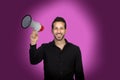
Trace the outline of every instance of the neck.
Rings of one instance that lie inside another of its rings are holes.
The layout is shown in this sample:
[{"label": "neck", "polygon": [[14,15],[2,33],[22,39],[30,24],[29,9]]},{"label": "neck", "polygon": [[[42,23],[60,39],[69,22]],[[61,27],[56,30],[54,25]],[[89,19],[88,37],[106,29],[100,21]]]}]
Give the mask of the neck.
[{"label": "neck", "polygon": [[64,45],[66,44],[65,39],[63,39],[60,41],[59,41],[55,39],[54,42],[55,40],[55,45],[62,49],[63,49]]},{"label": "neck", "polygon": [[65,42],[66,44],[65,39],[63,39],[59,41],[55,39],[54,42],[55,40],[55,44],[60,45],[65,44]]}]

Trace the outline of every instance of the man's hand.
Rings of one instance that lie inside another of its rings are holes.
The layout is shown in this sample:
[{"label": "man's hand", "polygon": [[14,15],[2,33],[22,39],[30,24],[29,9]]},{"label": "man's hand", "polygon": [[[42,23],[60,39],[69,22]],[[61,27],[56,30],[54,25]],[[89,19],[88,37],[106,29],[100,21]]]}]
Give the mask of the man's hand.
[{"label": "man's hand", "polygon": [[31,45],[35,45],[37,43],[38,37],[38,32],[34,30],[33,30],[30,36],[30,43]]}]

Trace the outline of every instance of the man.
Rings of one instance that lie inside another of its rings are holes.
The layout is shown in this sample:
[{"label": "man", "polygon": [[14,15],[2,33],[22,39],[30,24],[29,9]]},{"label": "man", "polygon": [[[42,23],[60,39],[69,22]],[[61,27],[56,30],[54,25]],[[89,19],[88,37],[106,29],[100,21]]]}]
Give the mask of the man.
[{"label": "man", "polygon": [[82,64],[82,60],[81,53],[79,47],[67,41],[64,37],[64,36],[66,33],[66,21],[61,17],[56,17],[52,23],[52,33],[54,36],[54,40],[48,43],[45,43],[41,45],[37,50],[36,47],[36,46],[38,38],[38,33],[35,31],[33,31],[30,37],[30,42],[31,40],[30,47],[30,60],[31,64],[36,64],[42,61],[43,59],[44,65],[44,80],[74,80],[73,77],[74,73],[75,75],[75,80],[84,80],[84,76]]}]

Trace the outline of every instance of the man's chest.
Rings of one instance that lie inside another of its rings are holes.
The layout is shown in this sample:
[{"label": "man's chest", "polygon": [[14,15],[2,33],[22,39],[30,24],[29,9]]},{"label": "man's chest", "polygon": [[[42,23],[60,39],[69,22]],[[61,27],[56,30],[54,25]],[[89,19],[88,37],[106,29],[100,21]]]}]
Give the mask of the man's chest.
[{"label": "man's chest", "polygon": [[[52,66],[59,66],[60,64],[63,65],[70,66],[74,64],[75,56],[75,51],[69,48],[65,48],[62,50],[58,49],[60,48],[53,47],[53,48],[46,49],[44,53],[44,62],[49,65],[50,63]],[[52,64],[53,64],[54,65],[52,65]]]}]

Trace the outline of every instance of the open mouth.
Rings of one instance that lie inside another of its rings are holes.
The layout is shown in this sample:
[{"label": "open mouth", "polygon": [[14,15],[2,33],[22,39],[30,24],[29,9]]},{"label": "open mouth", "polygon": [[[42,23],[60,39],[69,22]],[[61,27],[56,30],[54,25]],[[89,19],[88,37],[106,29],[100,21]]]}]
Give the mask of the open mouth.
[{"label": "open mouth", "polygon": [[62,34],[58,33],[60,34],[56,34],[56,36],[62,36]]},{"label": "open mouth", "polygon": [[63,36],[60,34],[55,36],[58,38],[61,38]]}]

